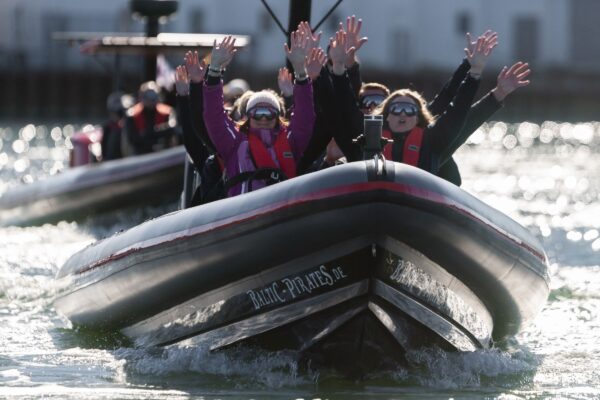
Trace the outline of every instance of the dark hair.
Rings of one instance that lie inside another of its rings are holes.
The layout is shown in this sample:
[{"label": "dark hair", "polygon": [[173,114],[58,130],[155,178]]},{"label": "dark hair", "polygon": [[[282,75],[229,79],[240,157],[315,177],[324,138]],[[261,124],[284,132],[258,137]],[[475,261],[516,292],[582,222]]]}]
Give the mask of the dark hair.
[{"label": "dark hair", "polygon": [[388,87],[380,83],[374,82],[370,82],[368,83],[363,83],[361,86],[359,93],[359,97],[363,95],[365,91],[370,90],[379,90],[383,92],[385,97],[390,95],[390,91]]}]

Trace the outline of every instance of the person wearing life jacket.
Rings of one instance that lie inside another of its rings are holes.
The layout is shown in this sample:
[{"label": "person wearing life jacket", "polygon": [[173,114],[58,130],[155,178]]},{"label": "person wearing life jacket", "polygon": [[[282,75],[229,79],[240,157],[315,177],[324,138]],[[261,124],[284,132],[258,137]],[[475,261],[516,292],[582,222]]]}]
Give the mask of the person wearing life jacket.
[{"label": "person wearing life jacket", "polygon": [[139,102],[127,110],[127,116],[124,127],[126,134],[126,138],[132,154],[141,154],[150,153],[176,144],[177,140],[177,133],[175,129],[177,123],[175,113],[172,107],[166,104],[159,102],[159,88],[154,81],[149,81],[142,84],[139,91]]},{"label": "person wearing life jacket", "polygon": [[211,55],[211,62],[203,89],[204,93],[204,121],[209,136],[224,164],[227,180],[225,184],[229,197],[259,189],[273,183],[296,176],[296,166],[312,135],[315,116],[313,105],[312,83],[308,77],[307,69],[320,68],[313,49],[308,49],[308,41],[303,39],[301,35],[294,33],[291,40],[291,48],[286,47],[287,57],[295,70],[294,97],[294,111],[288,123],[282,116],[283,111],[280,101],[272,91],[265,90],[254,93],[248,100],[246,107],[247,118],[240,124],[236,124],[224,110],[222,72],[223,68],[231,61],[235,52],[235,39],[230,36],[224,38],[218,45],[215,41]]},{"label": "person wearing life jacket", "polygon": [[[440,115],[434,118],[427,106],[427,102],[418,92],[408,89],[397,90],[390,94],[375,111],[373,115],[382,115],[384,124],[383,136],[392,139],[394,143],[385,145],[383,153],[387,159],[412,165],[437,175],[446,150],[450,148],[462,129],[479,85],[480,77],[492,49],[495,45],[495,41],[481,35],[472,49],[465,49],[466,57],[470,65],[470,69],[465,78],[460,83],[452,100]],[[343,119],[342,131],[347,133],[346,146],[363,131],[363,115],[354,97],[344,70],[343,61],[336,57],[332,77],[338,102],[347,118]],[[349,161],[355,161],[362,158],[362,153],[356,144],[353,150],[345,153]]]}]

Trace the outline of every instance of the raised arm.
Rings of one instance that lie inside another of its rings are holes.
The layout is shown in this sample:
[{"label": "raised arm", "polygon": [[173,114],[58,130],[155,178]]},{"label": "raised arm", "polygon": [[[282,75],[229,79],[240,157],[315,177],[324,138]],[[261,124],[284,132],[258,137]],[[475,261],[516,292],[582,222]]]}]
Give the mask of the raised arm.
[{"label": "raised arm", "polygon": [[335,131],[334,137],[338,145],[346,157],[348,161],[356,161],[361,159],[361,152],[359,146],[353,143],[352,140],[360,135],[363,129],[363,114],[358,106],[357,100],[347,73],[346,73],[344,61],[348,52],[352,52],[356,49],[352,47],[346,49],[346,36],[344,30],[338,30],[334,38],[330,38],[330,57],[333,63],[332,70],[332,79],[335,97],[336,111],[339,125]]},{"label": "raised arm", "polygon": [[187,70],[182,64],[176,68],[175,75],[175,82],[177,97],[177,101],[178,119],[181,125],[184,145],[197,170],[200,172],[209,154],[207,149],[199,139],[194,129],[192,122],[192,113],[190,109],[190,84]]},{"label": "raised arm", "polygon": [[288,131],[288,137],[294,153],[294,158],[298,161],[307,147],[313,132],[315,117],[314,105],[312,87],[312,83],[308,76],[308,70],[307,65],[310,65],[310,70],[315,69],[314,64],[318,63],[318,56],[319,52],[317,48],[311,48],[311,41],[310,37],[298,31],[292,33],[290,45],[284,44],[286,56],[292,65],[295,79],[294,86],[294,105],[293,112],[290,118],[290,123]]},{"label": "raised arm", "polygon": [[[368,41],[368,37],[361,37],[360,34],[362,27],[362,20],[353,15],[346,18],[346,39],[345,48],[347,52],[344,63],[354,93],[357,99],[362,85],[362,81],[360,73],[360,66],[358,61],[357,54],[364,44]],[[350,48],[354,48],[354,51],[348,52]]]},{"label": "raised arm", "polygon": [[185,54],[184,61],[185,67],[188,73],[190,84],[190,93],[189,97],[190,107],[190,115],[194,132],[197,137],[207,149],[210,154],[216,153],[216,150],[208,135],[203,115],[204,103],[203,99],[202,88],[207,71],[207,65],[203,59],[199,59],[197,51],[193,52],[189,51]]},{"label": "raised arm", "polygon": [[[471,67],[469,60],[465,57],[461,63],[455,71],[449,81],[444,85],[440,91],[429,104],[428,108],[433,115],[436,116],[442,114],[456,95],[458,88],[468,73]],[[497,44],[497,33],[490,30],[487,30],[476,39],[483,38],[488,40],[493,49]],[[477,44],[477,40],[473,40],[470,33],[466,32],[466,49],[472,52]]]},{"label": "raised arm", "polygon": [[204,110],[203,115],[208,134],[218,153],[225,159],[232,157],[234,152],[242,138],[235,124],[226,113],[223,103],[223,83],[221,77],[223,68],[232,60],[235,53],[235,38],[227,36],[220,43],[214,42],[211,54],[211,63],[208,69],[208,74],[203,89]]},{"label": "raised arm", "polygon": [[529,64],[519,61],[509,68],[504,66],[497,78],[497,86],[490,92],[493,94],[497,101],[502,102],[507,96],[518,88],[529,85],[530,81],[525,79],[530,75],[531,71],[529,68]]},{"label": "raised arm", "polygon": [[278,70],[277,82],[280,93],[284,100],[285,105],[286,115],[290,112],[293,105],[293,76],[286,67],[283,67]]},{"label": "raised arm", "polygon": [[448,106],[456,94],[459,86],[465,78],[471,67],[469,61],[465,58],[454,72],[452,76],[445,84],[442,88],[436,95],[432,101],[428,104],[428,108],[432,115],[436,116],[442,114]]},{"label": "raised arm", "polygon": [[471,66],[470,70],[466,78],[460,85],[456,95],[444,113],[438,118],[433,126],[429,128],[429,132],[432,148],[441,155],[452,145],[460,134],[464,126],[465,121],[476,92],[479,86],[480,77],[490,56],[495,45],[495,41],[493,38],[480,36],[477,41],[476,46],[472,49],[465,49],[466,56]]},{"label": "raised arm", "polygon": [[467,141],[468,137],[478,129],[482,124],[490,119],[494,113],[498,111],[503,105],[503,101],[507,95],[511,93],[518,88],[526,86],[531,82],[526,79],[531,72],[527,63],[518,62],[509,67],[504,67],[498,75],[496,87],[486,94],[480,100],[473,104],[466,118],[465,123],[459,134],[453,142],[442,155],[442,163],[450,157],[462,145]]}]

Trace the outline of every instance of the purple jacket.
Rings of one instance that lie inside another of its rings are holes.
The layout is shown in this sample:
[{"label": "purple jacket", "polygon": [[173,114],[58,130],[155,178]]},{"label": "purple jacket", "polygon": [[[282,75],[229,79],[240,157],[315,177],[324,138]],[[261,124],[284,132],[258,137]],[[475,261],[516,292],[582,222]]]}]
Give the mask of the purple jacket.
[{"label": "purple jacket", "polygon": [[[216,85],[209,85],[205,83],[203,88],[204,104],[203,115],[208,134],[214,144],[219,156],[223,159],[227,178],[229,179],[243,172],[256,170],[251,158],[247,136],[239,130],[238,126],[227,114],[224,109],[223,92],[223,81]],[[312,135],[315,119],[312,84],[309,80],[306,84],[294,84],[294,108],[287,131],[288,139],[294,158],[297,163],[307,147]],[[253,129],[248,133],[258,135],[270,152],[274,162],[279,164],[271,147],[279,131],[279,126],[272,130],[260,129]],[[249,182],[245,181],[232,187],[228,193],[229,197],[248,192],[249,188]],[[266,186],[264,182],[257,180],[252,182],[252,191]]]}]

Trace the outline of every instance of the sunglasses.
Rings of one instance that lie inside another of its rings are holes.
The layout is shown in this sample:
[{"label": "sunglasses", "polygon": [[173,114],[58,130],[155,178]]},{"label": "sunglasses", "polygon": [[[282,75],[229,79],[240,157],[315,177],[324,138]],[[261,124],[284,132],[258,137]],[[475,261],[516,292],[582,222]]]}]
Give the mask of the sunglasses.
[{"label": "sunglasses", "polygon": [[270,107],[255,107],[248,111],[247,113],[249,117],[256,120],[265,119],[269,121],[273,120],[279,116],[279,112],[275,109]]},{"label": "sunglasses", "polygon": [[404,102],[398,102],[390,105],[389,112],[394,115],[399,115],[403,113],[407,116],[411,117],[412,116],[416,116],[418,112],[418,108],[415,104]]},{"label": "sunglasses", "polygon": [[385,95],[376,94],[372,94],[370,95],[366,95],[360,98],[360,106],[361,108],[366,109],[379,106],[385,99]]}]

